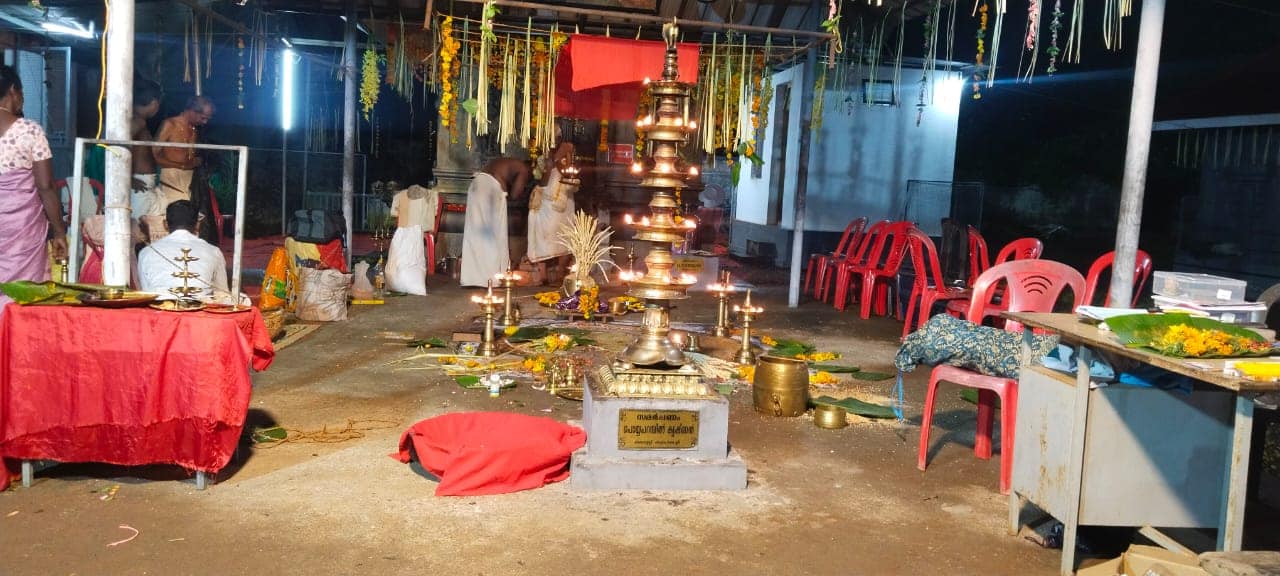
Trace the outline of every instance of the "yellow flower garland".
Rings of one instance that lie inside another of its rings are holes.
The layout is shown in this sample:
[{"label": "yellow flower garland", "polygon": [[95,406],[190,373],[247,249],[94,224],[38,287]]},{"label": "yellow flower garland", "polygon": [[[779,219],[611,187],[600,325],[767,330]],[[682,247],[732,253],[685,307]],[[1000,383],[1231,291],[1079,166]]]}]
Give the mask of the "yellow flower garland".
[{"label": "yellow flower garland", "polygon": [[441,127],[449,128],[452,135],[456,142],[457,127],[453,120],[453,113],[456,102],[456,96],[454,92],[454,80],[458,72],[457,57],[461,44],[453,35],[452,22],[452,16],[446,16],[440,25],[441,42],[440,51],[440,71],[439,76],[441,87],[439,106],[439,121]]},{"label": "yellow flower garland", "polygon": [[377,102],[380,88],[379,56],[374,49],[365,49],[363,56],[362,76],[361,83],[360,98],[362,105],[363,115],[366,121],[370,119],[370,114]]}]

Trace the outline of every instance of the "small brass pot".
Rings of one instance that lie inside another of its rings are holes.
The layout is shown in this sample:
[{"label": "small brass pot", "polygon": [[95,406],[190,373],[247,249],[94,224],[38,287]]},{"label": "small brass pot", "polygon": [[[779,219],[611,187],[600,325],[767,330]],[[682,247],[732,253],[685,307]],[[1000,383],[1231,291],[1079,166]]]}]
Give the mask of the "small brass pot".
[{"label": "small brass pot", "polygon": [[817,405],[814,409],[814,422],[818,427],[826,429],[839,429],[847,426],[847,411],[842,407],[830,405]]},{"label": "small brass pot", "polygon": [[609,304],[610,312],[612,315],[619,316],[628,313],[628,302],[621,300],[611,300]]},{"label": "small brass pot", "polygon": [[753,401],[756,411],[779,417],[795,417],[805,413],[808,406],[808,385],[809,381],[808,366],[805,361],[764,355],[758,359],[753,381]]}]

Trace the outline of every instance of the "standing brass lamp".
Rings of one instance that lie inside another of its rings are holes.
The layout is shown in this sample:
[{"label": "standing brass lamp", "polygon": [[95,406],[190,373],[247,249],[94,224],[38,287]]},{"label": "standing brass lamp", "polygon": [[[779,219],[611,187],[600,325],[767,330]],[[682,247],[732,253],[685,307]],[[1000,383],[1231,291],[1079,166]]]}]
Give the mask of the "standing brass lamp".
[{"label": "standing brass lamp", "polygon": [[722,272],[720,282],[715,283],[708,286],[708,291],[712,293],[718,301],[717,306],[717,319],[713,331],[714,336],[723,338],[728,337],[731,326],[729,320],[729,306],[728,302],[732,294],[735,290],[729,279],[729,271]]},{"label": "standing brass lamp", "polygon": [[646,135],[645,150],[637,150],[637,156],[630,173],[643,178],[639,186],[652,192],[648,214],[637,219],[628,214],[624,219],[635,231],[633,239],[651,244],[644,261],[645,273],[629,270],[619,275],[629,286],[628,294],[646,301],[640,336],[622,351],[617,360],[624,365],[682,367],[690,362],[667,338],[670,326],[668,301],[687,299],[687,289],[697,282],[695,276],[675,272],[671,244],[685,240],[687,232],[696,228],[696,221],[686,217],[680,223],[674,219],[677,209],[676,192],[685,188],[689,181],[699,179],[699,168],[685,163],[678,150],[696,129],[696,123],[690,119],[691,84],[680,81],[676,41],[679,33],[675,24],[664,24],[663,35],[666,45],[662,78],[656,81],[645,81],[653,102],[651,113],[636,122],[636,129]]},{"label": "standing brass lamp", "polygon": [[742,346],[736,358],[737,362],[742,365],[753,365],[757,359],[751,348],[751,325],[757,316],[763,312],[763,308],[751,305],[751,293],[749,289],[742,305],[734,305],[734,310],[738,315],[743,328],[742,339]]},{"label": "standing brass lamp", "polygon": [[521,277],[519,273],[509,269],[505,272],[496,275],[499,285],[504,291],[503,305],[504,303],[503,313],[498,319],[497,324],[504,326],[517,326],[520,322],[520,318],[519,309],[514,306],[512,295],[512,290]]},{"label": "standing brass lamp", "polygon": [[494,316],[497,309],[504,301],[501,297],[497,297],[493,294],[492,281],[488,281],[488,292],[484,296],[472,295],[472,301],[478,304],[485,316],[484,325],[481,337],[481,344],[478,351],[480,356],[491,357],[496,354],[496,346],[494,340]]},{"label": "standing brass lamp", "polygon": [[199,257],[194,257],[190,255],[191,248],[182,248],[182,256],[173,258],[177,262],[181,263],[182,270],[171,273],[173,277],[182,279],[182,286],[168,289],[171,293],[178,297],[179,301],[186,301],[193,300],[202,290],[200,287],[190,286],[189,281],[200,277],[199,273],[190,271],[190,262],[199,261]]}]

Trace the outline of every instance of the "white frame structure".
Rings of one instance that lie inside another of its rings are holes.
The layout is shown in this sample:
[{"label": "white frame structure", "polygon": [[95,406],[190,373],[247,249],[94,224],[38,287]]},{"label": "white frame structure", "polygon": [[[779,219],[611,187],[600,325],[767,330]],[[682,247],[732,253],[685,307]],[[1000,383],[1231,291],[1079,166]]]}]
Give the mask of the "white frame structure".
[{"label": "white frame structure", "polygon": [[79,200],[83,183],[83,154],[86,144],[98,145],[127,146],[141,145],[155,147],[165,147],[210,150],[232,151],[238,153],[237,186],[234,219],[235,218],[231,280],[231,294],[238,295],[241,291],[241,275],[245,200],[249,149],[245,146],[239,146],[122,140],[76,138],[75,143],[69,210],[71,214],[71,223],[69,228],[68,261],[68,278],[73,282],[77,281],[80,268],[80,254],[82,247],[82,239],[79,231],[81,223],[77,204]]}]

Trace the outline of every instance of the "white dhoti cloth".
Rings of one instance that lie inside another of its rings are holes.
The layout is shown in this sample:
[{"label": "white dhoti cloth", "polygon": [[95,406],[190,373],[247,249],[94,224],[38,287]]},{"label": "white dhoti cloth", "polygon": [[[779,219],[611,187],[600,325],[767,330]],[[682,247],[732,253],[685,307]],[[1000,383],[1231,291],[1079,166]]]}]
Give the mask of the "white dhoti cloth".
[{"label": "white dhoti cloth", "polygon": [[132,215],[136,224],[145,223],[149,238],[152,241],[165,237],[168,233],[164,220],[167,204],[157,188],[157,176],[153,174],[134,174],[133,178],[144,183],[145,188],[141,190],[133,190],[131,197],[131,203]]},{"label": "white dhoti cloth", "polygon": [[194,171],[176,168],[161,168],[159,192],[162,199],[161,213],[171,203],[178,200],[191,200],[190,189]]},{"label": "white dhoti cloth", "polygon": [[464,286],[485,287],[496,275],[505,271],[510,266],[510,253],[508,245],[506,194],[498,180],[488,173],[476,172],[469,188],[465,216],[461,257],[460,284]]},{"label": "white dhoti cloth", "polygon": [[572,222],[575,212],[572,190],[560,184],[557,173],[553,172],[552,177],[546,187],[535,190],[534,194],[541,197],[531,200],[531,206],[536,204],[536,208],[531,207],[528,223],[528,243],[527,256],[531,262],[538,262],[569,254],[568,248],[558,240],[559,230]]},{"label": "white dhoti cloth", "polygon": [[407,227],[398,227],[389,246],[385,269],[387,288],[393,291],[416,295],[426,295],[426,285],[425,280],[427,269],[424,234],[420,226],[414,225]]}]

